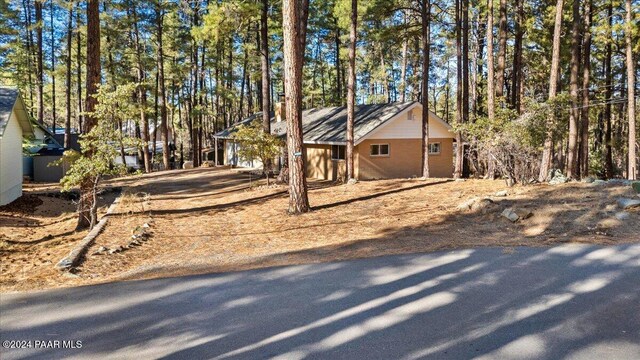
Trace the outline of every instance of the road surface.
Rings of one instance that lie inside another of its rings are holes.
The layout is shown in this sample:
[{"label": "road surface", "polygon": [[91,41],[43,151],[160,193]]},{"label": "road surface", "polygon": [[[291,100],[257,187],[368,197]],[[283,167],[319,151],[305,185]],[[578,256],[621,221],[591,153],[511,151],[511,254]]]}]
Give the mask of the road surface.
[{"label": "road surface", "polygon": [[601,247],[581,245],[566,245],[552,248],[474,249],[425,254],[393,256],[333,263],[282,267],[254,271],[115,283],[32,293],[0,295],[0,336],[4,346],[28,347],[24,349],[0,349],[2,359],[46,359],[61,358],[84,359],[142,359],[155,358],[178,359],[254,359],[267,358],[290,359],[312,358],[331,359],[640,359],[640,245]]}]

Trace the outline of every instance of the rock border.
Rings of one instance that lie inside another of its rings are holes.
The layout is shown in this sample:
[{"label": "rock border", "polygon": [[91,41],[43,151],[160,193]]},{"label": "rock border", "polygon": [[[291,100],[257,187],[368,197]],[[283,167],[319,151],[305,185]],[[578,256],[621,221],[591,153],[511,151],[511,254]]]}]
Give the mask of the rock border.
[{"label": "rock border", "polygon": [[109,207],[106,213],[99,221],[93,229],[72,249],[70,253],[56,264],[54,267],[60,271],[70,271],[81,263],[81,259],[86,253],[88,249],[93,243],[95,239],[102,231],[107,223],[110,216],[115,210],[116,207],[119,203],[122,197],[122,190],[120,193]]}]

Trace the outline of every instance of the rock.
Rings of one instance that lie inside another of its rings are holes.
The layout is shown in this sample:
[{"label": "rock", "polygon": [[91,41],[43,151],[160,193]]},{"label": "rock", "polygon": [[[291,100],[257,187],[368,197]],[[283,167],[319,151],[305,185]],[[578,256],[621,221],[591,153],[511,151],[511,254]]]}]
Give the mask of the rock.
[{"label": "rock", "polygon": [[521,208],[517,208],[513,210],[519,217],[520,220],[524,220],[529,218],[534,215],[533,214],[532,212],[526,209]]},{"label": "rock", "polygon": [[455,179],[455,182],[465,182],[466,180],[462,178],[457,178],[459,179]]},{"label": "rock", "polygon": [[201,165],[202,168],[208,168],[215,167],[215,163],[212,161],[204,161]]},{"label": "rock", "polygon": [[639,207],[640,207],[640,199],[619,198],[617,203],[619,207],[625,210],[634,208]]},{"label": "rock", "polygon": [[477,201],[477,198],[473,198],[465,201],[458,205],[457,208],[459,210],[465,211],[470,209],[473,204]]},{"label": "rock", "polygon": [[588,177],[583,178],[581,182],[586,183],[592,183],[596,180],[592,177],[588,176]]},{"label": "rock", "polygon": [[494,204],[493,200],[486,198],[482,198],[484,199],[478,199],[471,205],[470,210],[473,212],[485,211],[487,208]]},{"label": "rock", "polygon": [[357,184],[358,180],[353,178],[351,179],[349,179],[347,183],[349,185],[353,185]]},{"label": "rock", "polygon": [[529,218],[534,215],[533,214],[532,212],[526,209],[520,208],[506,208],[500,215],[508,219],[512,222],[516,222],[519,220],[524,220]]},{"label": "rock", "polygon": [[506,208],[500,215],[506,218],[512,222],[515,222],[519,220],[519,215],[510,208]]},{"label": "rock", "polygon": [[630,180],[622,179],[611,179],[607,181],[608,183],[609,184],[623,186],[627,186],[631,184],[631,182]]},{"label": "rock", "polygon": [[549,184],[553,185],[565,183],[569,180],[562,174],[560,170],[556,169],[551,169],[548,174]]},{"label": "rock", "polygon": [[628,212],[624,211],[623,211],[615,214],[615,218],[621,221],[622,221],[626,220],[630,218],[630,214]]},{"label": "rock", "polygon": [[599,179],[595,179],[597,180],[594,180],[591,184],[595,186],[603,185],[607,182],[606,181]]},{"label": "rock", "polygon": [[106,247],[102,246],[101,246],[92,254],[95,255],[100,255],[104,253],[109,250]]},{"label": "rock", "polygon": [[635,192],[640,194],[640,181],[635,181],[631,183],[632,188],[636,191]]},{"label": "rock", "polygon": [[193,161],[185,161],[183,165],[183,169],[192,169],[194,168]]},{"label": "rock", "polygon": [[509,193],[505,190],[501,190],[503,191],[499,191],[494,194],[494,196],[499,197],[506,197],[508,194]]},{"label": "rock", "polygon": [[151,226],[147,223],[145,223],[141,226],[144,228],[148,228]]}]

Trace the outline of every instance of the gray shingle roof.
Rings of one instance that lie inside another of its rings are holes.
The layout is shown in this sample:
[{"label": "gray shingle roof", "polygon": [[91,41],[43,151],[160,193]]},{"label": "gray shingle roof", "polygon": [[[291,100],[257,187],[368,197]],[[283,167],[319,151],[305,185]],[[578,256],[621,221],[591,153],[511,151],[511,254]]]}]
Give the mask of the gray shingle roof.
[{"label": "gray shingle roof", "polygon": [[[346,131],[347,111],[346,106],[305,110],[302,112],[303,124],[303,137],[305,143],[346,143]],[[359,105],[355,107],[354,136],[355,142],[369,133],[399,113],[415,104],[415,102],[398,103]],[[216,134],[220,138],[228,138],[235,132],[238,125],[247,124],[260,116],[260,112]],[[272,133],[283,137],[286,133],[286,122],[276,122],[272,117]]]},{"label": "gray shingle roof", "polygon": [[19,93],[17,88],[8,87],[0,86],[0,136],[2,136],[10,118],[14,105],[18,97]]}]

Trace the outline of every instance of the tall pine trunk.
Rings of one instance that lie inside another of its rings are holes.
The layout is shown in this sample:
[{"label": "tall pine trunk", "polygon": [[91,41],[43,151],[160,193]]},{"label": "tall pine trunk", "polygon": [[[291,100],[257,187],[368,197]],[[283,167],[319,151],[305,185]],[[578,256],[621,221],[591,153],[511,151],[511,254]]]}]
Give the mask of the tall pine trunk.
[{"label": "tall pine trunk", "polygon": [[430,53],[430,32],[431,10],[431,5],[430,0],[423,0],[421,3],[421,19],[422,51],[423,55],[422,64],[422,82],[421,89],[422,117],[422,178],[430,178],[429,155],[429,99],[428,95],[429,77]]},{"label": "tall pine trunk", "polygon": [[[99,7],[99,0],[88,0],[87,7],[87,46],[86,77],[86,94],[85,105],[87,114],[84,123],[85,127],[84,132],[89,133],[97,124],[97,118],[92,114],[97,104],[97,100],[96,96],[101,79],[100,48],[100,30]],[[91,228],[95,225],[97,218],[96,198],[95,194],[98,179],[88,178],[83,180],[80,186],[80,200],[78,205],[79,215],[77,229]],[[93,152],[93,148],[83,149],[85,156],[90,157]]]},{"label": "tall pine trunk", "polygon": [[151,163],[151,155],[149,151],[149,127],[147,115],[147,91],[145,83],[145,72],[142,57],[142,48],[140,38],[140,34],[138,26],[138,21],[136,3],[132,1],[131,6],[131,14],[133,15],[134,37],[135,56],[137,64],[136,68],[137,82],[137,91],[140,110],[140,116],[141,138],[143,144],[142,148],[144,168],[147,173],[152,172]]},{"label": "tall pine trunk", "polygon": [[[261,71],[261,85],[262,123],[263,131],[267,134],[271,134],[270,118],[271,120],[270,111],[271,106],[270,91],[269,53],[268,24],[268,14],[269,0],[262,0],[262,5],[260,23],[260,49]],[[264,165],[264,170],[268,172],[272,166],[271,161],[266,161]]]},{"label": "tall pine trunk", "polygon": [[43,17],[42,13],[43,7],[43,0],[35,0],[34,5],[35,10],[36,42],[37,46],[36,53],[36,81],[37,85],[36,87],[37,105],[37,120],[40,124],[44,124],[44,110],[43,87]]},{"label": "tall pine trunk", "polygon": [[583,52],[583,70],[582,93],[581,123],[580,158],[580,173],[583,178],[589,175],[589,113],[589,101],[590,65],[591,36],[592,6],[592,0],[586,0],[584,9],[584,19]]},{"label": "tall pine trunk", "polygon": [[288,213],[293,214],[298,214],[310,211],[310,207],[307,193],[308,191],[305,170],[305,159],[302,128],[302,85],[304,54],[306,39],[306,30],[308,14],[308,0],[283,0],[283,30],[284,46],[283,50],[284,60],[284,81],[286,105],[288,161],[289,165],[289,206]]},{"label": "tall pine trunk", "polygon": [[512,85],[511,98],[511,107],[516,110],[519,115],[521,112],[521,92],[523,72],[523,61],[522,57],[523,53],[524,22],[525,21],[524,6],[524,1],[516,0],[516,13],[515,32],[514,51],[512,75]]},{"label": "tall pine trunk", "polygon": [[605,52],[605,72],[605,97],[606,101],[604,111],[604,115],[605,129],[604,133],[605,153],[605,176],[607,179],[614,177],[612,144],[612,107],[611,100],[613,95],[612,80],[612,57],[613,27],[613,0],[608,1],[607,14],[607,35],[612,36],[607,41]]},{"label": "tall pine trunk", "polygon": [[570,87],[571,109],[569,119],[569,128],[568,149],[566,169],[567,178],[575,178],[579,176],[578,171],[578,125],[580,112],[578,108],[579,104],[578,92],[579,90],[578,82],[580,58],[580,5],[579,1],[573,1],[573,15],[571,45],[570,76]]},{"label": "tall pine trunk", "polygon": [[[456,90],[456,121],[459,125],[463,123],[462,111],[463,93],[462,84],[463,80],[462,57],[462,21],[461,0],[456,0],[455,5],[456,40],[456,81],[457,85]],[[454,178],[461,178],[463,170],[463,160],[464,150],[461,135],[459,131],[456,135],[456,160],[454,170]]]},{"label": "tall pine trunk", "polygon": [[[167,117],[166,94],[165,84],[164,63],[163,34],[164,11],[162,8],[162,2],[157,0],[156,7],[157,37],[157,55],[158,77],[158,104],[160,112],[160,121],[161,137],[163,149],[163,163],[165,171],[170,169],[170,156],[169,139]],[[155,148],[155,137],[154,139],[154,150]]]},{"label": "tall pine trunk", "polygon": [[347,180],[355,179],[354,164],[354,129],[355,113],[356,69],[355,69],[357,33],[357,24],[358,12],[357,0],[351,0],[351,19],[350,28],[349,51],[348,83],[347,88],[347,105],[346,148],[346,154]]},{"label": "tall pine trunk", "polygon": [[70,144],[71,124],[71,76],[72,78],[71,69],[72,45],[73,19],[73,4],[69,4],[67,28],[67,52],[65,61],[66,69],[65,89],[66,105],[65,121],[64,140],[64,148],[68,149]]},{"label": "tall pine trunk", "polygon": [[500,16],[498,37],[499,47],[497,56],[496,83],[495,90],[497,98],[503,97],[504,93],[505,81],[506,55],[507,39],[507,0],[500,0],[499,12]]},{"label": "tall pine trunk", "polygon": [[632,180],[637,179],[637,148],[636,144],[638,140],[636,137],[636,124],[635,119],[636,115],[635,106],[635,67],[632,49],[633,46],[631,33],[633,28],[632,17],[632,11],[631,0],[626,0],[625,5],[626,13],[625,32],[626,54],[627,86],[627,95],[628,103],[627,105],[629,129],[628,138],[628,168],[627,179]]},{"label": "tall pine trunk", "polygon": [[[556,98],[558,82],[558,73],[560,58],[560,44],[562,17],[563,0],[557,0],[555,12],[555,16],[552,52],[551,69],[549,80],[549,88],[548,101],[551,102]],[[553,141],[553,128],[555,125],[555,117],[553,109],[550,109],[547,121],[547,126],[542,157],[540,166],[538,180],[542,182],[547,180],[552,161]]]}]

